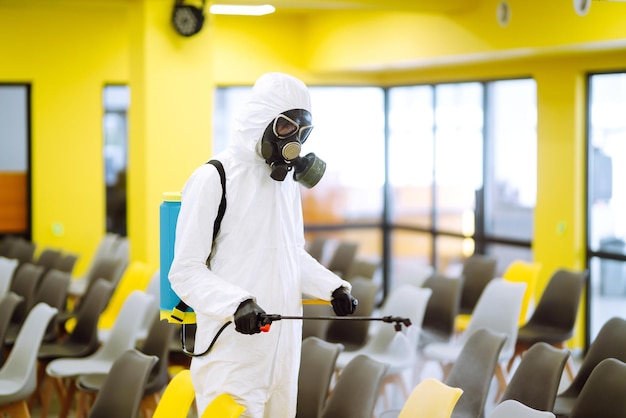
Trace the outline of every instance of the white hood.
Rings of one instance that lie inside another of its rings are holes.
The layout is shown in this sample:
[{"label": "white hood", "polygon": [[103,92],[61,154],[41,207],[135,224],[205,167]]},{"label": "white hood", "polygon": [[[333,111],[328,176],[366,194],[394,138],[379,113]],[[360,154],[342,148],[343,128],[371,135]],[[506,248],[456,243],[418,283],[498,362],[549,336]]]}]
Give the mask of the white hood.
[{"label": "white hood", "polygon": [[303,109],[311,112],[310,97],[306,85],[298,79],[289,75],[281,73],[267,73],[259,78],[253,87],[249,100],[240,110],[235,118],[235,131],[228,147],[235,156],[245,161],[257,159],[264,164],[264,160],[260,152],[260,141],[265,129],[279,114],[292,109]]}]

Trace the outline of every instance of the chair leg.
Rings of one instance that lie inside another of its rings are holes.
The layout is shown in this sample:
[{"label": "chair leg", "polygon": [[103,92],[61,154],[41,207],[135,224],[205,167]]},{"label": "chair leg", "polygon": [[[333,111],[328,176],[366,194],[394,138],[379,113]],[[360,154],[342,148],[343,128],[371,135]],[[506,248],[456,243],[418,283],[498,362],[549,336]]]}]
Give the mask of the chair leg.
[{"label": "chair leg", "polygon": [[66,386],[65,387],[65,395],[62,400],[60,413],[59,414],[59,418],[68,418],[70,410],[74,400],[76,389],[75,382],[75,378],[69,378]]},{"label": "chair leg", "polygon": [[453,365],[453,363],[440,363],[440,366],[442,370],[443,374],[442,379],[440,380],[444,381],[446,380],[452,369]]},{"label": "chair leg", "polygon": [[497,391],[494,400],[495,403],[498,403],[508,385],[508,383],[503,364],[499,363],[496,367],[495,372],[495,376],[497,380]]},{"label": "chair leg", "polygon": [[59,399],[64,399],[65,395],[65,387],[64,389],[61,379],[55,378],[45,375],[42,384],[43,394],[41,402],[41,411],[40,418],[47,418],[53,390],[56,389]]},{"label": "chair leg", "polygon": [[27,404],[25,400],[16,401],[9,404],[0,406],[0,416],[8,415],[11,418],[29,418],[31,417],[29,409]]},{"label": "chair leg", "polygon": [[143,398],[141,402],[140,408],[143,418],[152,418],[152,416],[160,399],[160,393],[156,391],[156,393],[148,395]]}]

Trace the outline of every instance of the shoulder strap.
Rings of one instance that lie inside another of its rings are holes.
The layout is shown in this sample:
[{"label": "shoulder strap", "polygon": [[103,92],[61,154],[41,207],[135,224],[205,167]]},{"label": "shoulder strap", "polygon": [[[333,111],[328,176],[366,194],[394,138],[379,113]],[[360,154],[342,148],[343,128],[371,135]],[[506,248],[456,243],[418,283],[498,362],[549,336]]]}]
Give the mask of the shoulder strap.
[{"label": "shoulder strap", "polygon": [[220,161],[216,160],[211,160],[206,163],[213,165],[219,173],[222,187],[222,195],[220,204],[218,209],[218,213],[215,220],[214,224],[213,235],[213,241],[215,240],[219,231],[223,217],[225,213],[226,207],[226,198],[225,194],[226,184],[225,172],[223,166]]}]

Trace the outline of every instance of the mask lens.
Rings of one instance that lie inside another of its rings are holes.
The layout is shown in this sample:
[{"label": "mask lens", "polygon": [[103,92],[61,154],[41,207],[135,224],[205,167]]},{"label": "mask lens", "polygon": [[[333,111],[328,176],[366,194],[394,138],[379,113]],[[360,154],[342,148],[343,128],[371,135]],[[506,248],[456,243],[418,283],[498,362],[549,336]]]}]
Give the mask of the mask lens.
[{"label": "mask lens", "polygon": [[275,136],[281,139],[283,139],[292,135],[298,130],[299,126],[293,121],[289,119],[282,115],[280,115],[274,120],[274,124],[273,128]]},{"label": "mask lens", "polygon": [[311,125],[309,126],[304,126],[300,127],[300,136],[299,141],[300,143],[304,143],[310,134],[313,128],[313,126]]}]

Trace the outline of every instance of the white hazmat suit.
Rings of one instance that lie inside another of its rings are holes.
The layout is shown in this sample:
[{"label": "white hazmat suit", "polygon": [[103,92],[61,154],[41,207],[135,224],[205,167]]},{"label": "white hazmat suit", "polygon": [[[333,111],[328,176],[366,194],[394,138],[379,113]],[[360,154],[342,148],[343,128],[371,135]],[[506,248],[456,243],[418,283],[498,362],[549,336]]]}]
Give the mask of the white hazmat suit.
[{"label": "white hazmat suit", "polygon": [[[343,286],[350,290],[351,285],[321,265],[304,250],[304,239],[300,187],[291,174],[283,181],[276,181],[269,177],[269,168],[260,153],[260,141],[265,128],[282,112],[292,109],[311,110],[308,89],[300,80],[281,73],[269,73],[260,77],[254,85],[249,101],[243,106],[235,120],[235,132],[226,150],[215,156],[223,165],[226,173],[226,209],[208,270],[205,263],[212,249],[213,228],[222,193],[219,173],[213,165],[205,164],[196,169],[183,188],[181,207],[177,223],[174,257],[169,275],[172,288],[183,301],[195,310],[197,323],[195,349],[197,353],[206,350],[221,326],[231,319],[242,301],[253,299],[267,314],[302,315],[302,294],[330,301],[333,290]],[[297,387],[301,345],[302,323],[297,320],[274,321],[269,332],[247,335],[236,332],[234,323],[227,327],[207,355],[193,358],[191,368],[199,412],[203,410],[218,394],[227,393],[246,408],[245,417],[264,418],[294,418],[296,409]]]}]

